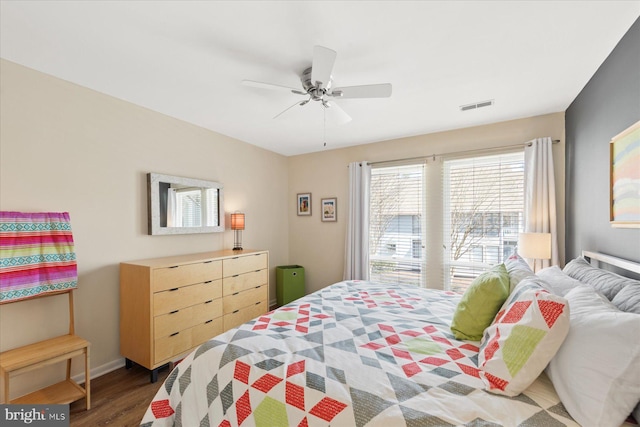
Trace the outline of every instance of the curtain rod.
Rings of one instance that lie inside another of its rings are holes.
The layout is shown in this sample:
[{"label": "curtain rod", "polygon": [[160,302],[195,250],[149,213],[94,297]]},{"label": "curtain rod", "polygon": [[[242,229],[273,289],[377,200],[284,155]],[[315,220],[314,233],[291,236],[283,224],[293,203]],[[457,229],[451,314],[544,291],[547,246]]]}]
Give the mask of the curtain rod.
[{"label": "curtain rod", "polygon": [[[370,162],[367,164],[371,165],[387,163],[399,162],[415,160],[425,160],[433,158],[451,155],[469,154],[473,153],[491,151],[496,150],[500,150],[508,148],[513,148],[525,146],[531,146],[533,142],[529,141],[528,142],[519,144],[515,144],[504,146],[500,146],[478,149],[462,151],[434,154],[426,156],[422,156],[405,158],[399,159]],[[551,141],[554,144],[561,142],[559,139],[555,139]]]}]

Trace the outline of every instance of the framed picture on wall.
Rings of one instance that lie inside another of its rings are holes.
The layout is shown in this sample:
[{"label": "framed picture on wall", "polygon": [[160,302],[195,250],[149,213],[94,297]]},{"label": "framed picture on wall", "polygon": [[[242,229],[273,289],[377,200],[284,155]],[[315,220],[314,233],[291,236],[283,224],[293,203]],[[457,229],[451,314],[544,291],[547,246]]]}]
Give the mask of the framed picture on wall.
[{"label": "framed picture on wall", "polygon": [[302,216],[311,216],[312,211],[311,198],[311,193],[298,193],[297,196],[297,215]]},{"label": "framed picture on wall", "polygon": [[325,222],[337,222],[337,198],[327,198],[321,199],[321,220]]},{"label": "framed picture on wall", "polygon": [[610,222],[613,227],[626,228],[640,228],[640,121],[639,121],[611,139],[610,146]]}]

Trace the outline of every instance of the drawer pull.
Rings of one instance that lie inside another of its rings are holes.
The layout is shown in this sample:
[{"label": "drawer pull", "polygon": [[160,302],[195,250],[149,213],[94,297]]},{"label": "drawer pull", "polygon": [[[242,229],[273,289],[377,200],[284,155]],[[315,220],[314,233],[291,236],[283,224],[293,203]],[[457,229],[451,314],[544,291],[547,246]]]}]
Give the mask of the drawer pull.
[{"label": "drawer pull", "polygon": [[239,274],[237,274],[230,277],[234,277],[234,278],[239,276]]},{"label": "drawer pull", "polygon": [[209,261],[202,262],[204,263],[207,264],[205,263],[210,263],[214,261],[211,260]]},{"label": "drawer pull", "polygon": [[170,291],[171,292],[179,290],[179,288],[172,288],[168,290]]},{"label": "drawer pull", "polygon": [[255,305],[257,305],[261,304],[260,300],[259,302],[256,302]]},{"label": "drawer pull", "polygon": [[206,284],[213,282],[212,281],[212,280],[208,280],[208,281],[203,282]]},{"label": "drawer pull", "polygon": [[237,310],[233,311],[232,314],[234,314],[240,311],[238,308]]},{"label": "drawer pull", "polygon": [[258,289],[263,285],[259,285],[254,288]]},{"label": "drawer pull", "polygon": [[169,266],[171,267],[167,267],[173,269],[173,268],[177,268],[180,266]]},{"label": "drawer pull", "polygon": [[208,300],[207,302],[206,300],[204,304],[207,304],[212,303],[213,300]]},{"label": "drawer pull", "polygon": [[230,259],[237,259],[240,257],[233,257]]},{"label": "drawer pull", "polygon": [[181,332],[176,332],[172,334],[169,336],[172,337],[177,335]]},{"label": "drawer pull", "polygon": [[179,312],[179,310],[175,310],[173,311],[172,311],[168,314],[174,314]]},{"label": "drawer pull", "polygon": [[214,320],[210,319],[212,320],[208,320],[204,323],[206,324],[210,323]]},{"label": "drawer pull", "polygon": [[240,292],[236,292],[231,295],[233,296],[238,295]]},{"label": "drawer pull", "polygon": [[255,270],[255,272],[260,272],[262,270]]}]

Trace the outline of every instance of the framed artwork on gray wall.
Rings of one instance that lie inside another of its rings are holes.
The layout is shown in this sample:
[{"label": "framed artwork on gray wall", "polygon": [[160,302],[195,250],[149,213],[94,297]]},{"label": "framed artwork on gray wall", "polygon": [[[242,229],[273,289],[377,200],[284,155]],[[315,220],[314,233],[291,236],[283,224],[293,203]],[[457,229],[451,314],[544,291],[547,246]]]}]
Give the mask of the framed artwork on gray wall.
[{"label": "framed artwork on gray wall", "polygon": [[611,139],[610,146],[610,222],[612,227],[625,228],[640,228],[640,120]]}]

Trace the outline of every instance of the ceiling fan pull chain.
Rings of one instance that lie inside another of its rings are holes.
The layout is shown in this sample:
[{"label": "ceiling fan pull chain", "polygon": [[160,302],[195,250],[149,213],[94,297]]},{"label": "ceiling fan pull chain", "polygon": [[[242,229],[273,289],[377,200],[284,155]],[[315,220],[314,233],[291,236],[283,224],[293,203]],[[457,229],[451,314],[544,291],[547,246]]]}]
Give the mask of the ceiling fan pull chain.
[{"label": "ceiling fan pull chain", "polygon": [[326,108],[323,108],[323,123],[324,135],[323,137],[324,141],[324,145],[322,146],[326,147]]}]

